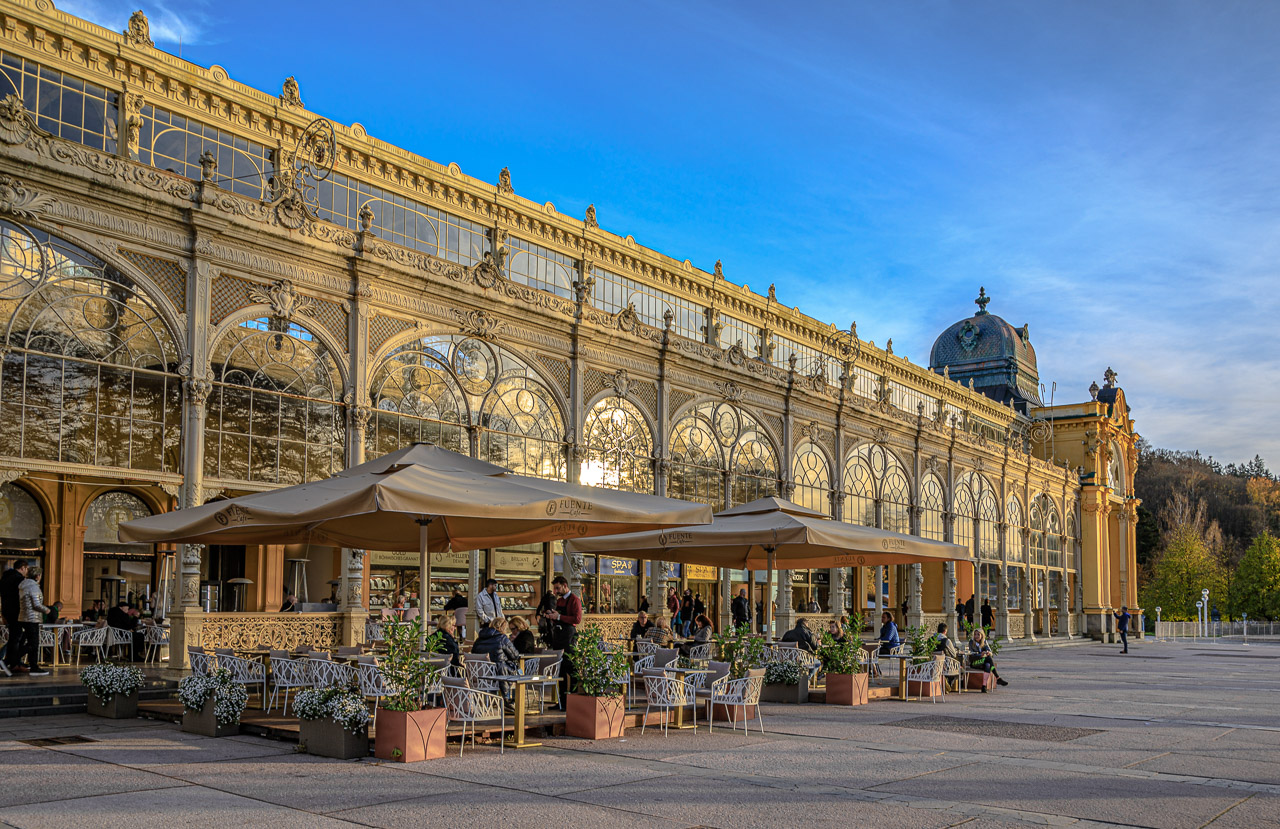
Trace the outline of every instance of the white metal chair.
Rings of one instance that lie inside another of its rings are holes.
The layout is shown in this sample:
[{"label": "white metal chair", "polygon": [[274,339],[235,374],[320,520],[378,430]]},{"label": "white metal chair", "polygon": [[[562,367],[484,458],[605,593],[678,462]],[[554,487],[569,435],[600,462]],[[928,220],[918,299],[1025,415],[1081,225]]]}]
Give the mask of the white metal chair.
[{"label": "white metal chair", "polygon": [[[0,624],[0,649],[4,649],[5,655],[8,655],[6,647],[9,637],[7,625]],[[11,677],[12,673],[4,659],[0,658],[0,669],[6,677]]]},{"label": "white metal chair", "polygon": [[821,661],[813,654],[798,647],[785,647],[783,648],[775,648],[773,652],[775,660],[779,661],[798,664],[808,672],[810,680],[814,679],[821,668]]},{"label": "white metal chair", "polygon": [[[394,692],[388,686],[379,667],[375,664],[360,663],[356,666],[359,688],[361,693],[364,697],[373,699],[374,703],[373,709],[375,714],[382,698]],[[428,688],[429,692],[434,689]]]},{"label": "white metal chair", "polygon": [[709,660],[714,656],[714,643],[706,643],[693,646],[690,648],[689,655],[690,660],[694,661]]},{"label": "white metal chair", "polygon": [[311,687],[316,689],[339,688],[347,688],[356,684],[356,673],[353,667],[345,663],[335,662],[327,659],[307,658],[306,662],[307,672],[311,682]]},{"label": "white metal chair", "polygon": [[271,659],[271,676],[272,692],[268,710],[274,709],[278,693],[283,692],[282,716],[287,716],[288,695],[290,690],[295,691],[312,687],[312,681],[308,669],[307,660],[273,655]]},{"label": "white metal chair", "polygon": [[952,657],[943,657],[943,664],[942,672],[943,682],[943,690],[944,694],[948,692],[947,685],[948,681],[954,680],[955,684],[955,691],[960,692],[963,687],[963,670],[959,660]]},{"label": "white metal chair", "polygon": [[[47,648],[53,651],[58,647],[57,638],[58,631],[50,628],[47,628],[42,625],[40,629],[39,638],[39,649],[43,658],[43,650]],[[50,652],[51,661],[54,654]]]},{"label": "white metal chair", "polygon": [[158,663],[160,659],[161,649],[169,646],[170,642],[169,631],[160,625],[151,625],[146,628],[144,642],[144,661],[149,662],[153,659]]},{"label": "white metal chair", "polygon": [[[943,659],[932,659],[924,663],[904,665],[907,675],[907,683],[908,695],[906,699],[910,699],[909,691],[911,682],[924,683],[918,687],[922,689],[927,687],[931,702],[936,702],[936,696],[942,696],[940,685],[942,673]],[[935,696],[934,691],[936,686],[940,692]],[[923,692],[917,696],[918,700],[923,698]]]},{"label": "white metal chair", "polygon": [[246,690],[251,686],[261,686],[261,701],[265,707],[267,700],[267,672],[264,664],[256,661],[235,656],[219,656],[219,666],[230,671],[233,682],[246,686]]},{"label": "white metal chair", "polygon": [[119,648],[124,653],[118,654],[127,659],[132,659],[132,651],[134,639],[132,631],[112,627],[108,627],[109,634],[108,645],[108,652],[113,648]]},{"label": "white metal chair", "polygon": [[[644,676],[646,695],[646,706],[644,719],[642,723],[642,735],[644,734],[649,712],[653,708],[658,708],[669,712],[679,708],[691,707],[693,711],[694,732],[697,730],[697,715],[696,690],[689,682],[671,677],[650,676]],[[662,720],[664,737],[668,732],[669,716]]]},{"label": "white metal chair", "polygon": [[459,752],[461,757],[466,738],[466,730],[469,723],[471,728],[473,749],[475,746],[475,723],[497,720],[500,724],[500,754],[503,753],[505,732],[505,710],[503,698],[498,694],[467,687],[462,679],[446,677],[443,681],[443,691],[446,707],[446,716],[449,721],[463,723],[462,745]]},{"label": "white metal chair", "polygon": [[629,696],[636,696],[637,680],[643,679],[643,671],[654,667],[654,654],[649,654],[637,658],[631,667],[630,674],[630,685]]},{"label": "white metal chair", "polygon": [[[548,692],[554,693],[555,704],[560,705],[560,676],[562,664],[562,660],[558,658],[548,662],[546,657],[539,661],[540,667],[538,673],[545,677],[543,681],[536,684],[539,696],[539,703],[540,711],[545,712],[545,703]],[[624,679],[622,685],[626,684]]]},{"label": "white metal chair", "polygon": [[368,621],[365,625],[364,640],[368,642],[382,641],[384,638],[384,630],[383,626],[380,622]]},{"label": "white metal chair", "polygon": [[[762,715],[759,706],[759,700],[763,684],[763,676],[748,676],[742,678],[718,681],[713,687],[709,702],[712,708],[709,729],[713,731],[714,725],[714,705],[725,705],[733,712],[738,708],[754,708],[756,717],[759,721],[761,734],[764,734]],[[731,717],[731,727],[736,731],[736,715]],[[744,736],[748,729],[748,723],[744,715]]]},{"label": "white metal chair", "polygon": [[644,639],[637,639],[635,642],[635,650],[640,653],[645,654],[654,654],[658,648],[657,643]]},{"label": "white metal chair", "polygon": [[216,656],[206,653],[203,649],[199,649],[188,647],[188,656],[193,674],[210,676],[217,667],[217,661]]},{"label": "white metal chair", "polygon": [[487,654],[472,655],[467,653],[464,658],[465,677],[469,686],[488,693],[496,693],[500,690],[499,682],[494,678],[497,674],[497,665],[490,661]]},{"label": "white metal chair", "polygon": [[106,627],[100,628],[86,628],[73,635],[73,644],[76,656],[76,663],[79,664],[84,649],[96,650],[98,662],[102,661],[110,645],[108,639],[110,629]]}]

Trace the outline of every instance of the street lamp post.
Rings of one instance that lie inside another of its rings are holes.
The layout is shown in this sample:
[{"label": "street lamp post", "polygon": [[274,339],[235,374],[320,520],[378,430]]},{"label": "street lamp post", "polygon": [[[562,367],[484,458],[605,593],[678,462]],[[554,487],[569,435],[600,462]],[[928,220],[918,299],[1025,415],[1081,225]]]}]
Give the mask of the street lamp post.
[{"label": "street lamp post", "polygon": [[1196,635],[1193,640],[1198,639],[1204,630],[1204,602],[1198,600],[1196,603],[1197,612]]},{"label": "street lamp post", "polygon": [[1247,613],[1242,613],[1243,635],[1243,644],[1247,647],[1247,630],[1248,618]]},{"label": "street lamp post", "polygon": [[1210,627],[1210,616],[1209,589],[1202,589],[1203,607],[1204,631],[1205,638],[1211,638]]},{"label": "street lamp post", "polygon": [[1158,641],[1163,641],[1159,635],[1161,620],[1161,613],[1162,609],[1159,605],[1155,608],[1157,615],[1157,621],[1155,631],[1156,634],[1155,639]]}]

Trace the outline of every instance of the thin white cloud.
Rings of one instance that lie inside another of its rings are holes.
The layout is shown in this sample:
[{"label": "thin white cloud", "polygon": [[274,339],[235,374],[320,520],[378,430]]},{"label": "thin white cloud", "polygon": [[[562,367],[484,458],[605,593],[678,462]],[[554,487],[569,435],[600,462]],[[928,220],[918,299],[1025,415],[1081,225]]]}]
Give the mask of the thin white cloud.
[{"label": "thin white cloud", "polygon": [[[208,29],[209,18],[203,9],[204,3],[196,0],[184,0],[179,7],[181,11],[176,10],[167,4],[150,1],[146,2],[144,10],[147,15],[152,39],[158,44],[182,45],[193,45],[203,43]],[[130,15],[138,9],[140,0],[58,0],[57,7],[63,11],[117,31],[122,31],[126,28]]]}]

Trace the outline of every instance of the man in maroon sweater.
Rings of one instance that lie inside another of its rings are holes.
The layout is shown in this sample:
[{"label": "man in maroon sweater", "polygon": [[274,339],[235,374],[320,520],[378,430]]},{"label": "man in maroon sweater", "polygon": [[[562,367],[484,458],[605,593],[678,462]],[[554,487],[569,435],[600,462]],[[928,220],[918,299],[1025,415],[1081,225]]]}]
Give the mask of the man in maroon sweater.
[{"label": "man in maroon sweater", "polygon": [[552,622],[551,641],[551,648],[565,651],[561,672],[563,687],[560,697],[561,711],[565,709],[570,680],[573,673],[572,651],[576,636],[576,626],[582,622],[583,611],[580,598],[571,592],[567,580],[562,576],[557,576],[552,583],[552,591],[556,598],[556,609],[545,611],[544,616]]}]

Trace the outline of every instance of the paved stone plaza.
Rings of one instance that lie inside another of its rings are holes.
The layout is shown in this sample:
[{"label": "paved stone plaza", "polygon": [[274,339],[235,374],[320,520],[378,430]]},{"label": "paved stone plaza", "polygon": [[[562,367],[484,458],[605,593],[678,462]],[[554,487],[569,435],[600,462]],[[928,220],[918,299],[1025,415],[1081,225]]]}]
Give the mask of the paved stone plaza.
[{"label": "paved stone plaza", "polygon": [[[74,716],[0,721],[0,823],[20,827],[229,827],[446,826],[450,827],[763,826],[993,827],[1025,824],[1248,828],[1280,826],[1280,647],[1139,643],[1123,658],[1117,646],[1090,645],[1006,653],[1001,664],[1012,685],[995,694],[950,695],[945,702],[878,702],[860,709],[808,706],[765,706],[766,735],[717,732],[630,733],[625,741],[596,743],[564,738],[547,740],[544,748],[500,755],[494,746],[415,765],[328,761],[296,754],[291,744],[250,737],[207,739],[181,733],[176,725],[143,720],[121,722]],[[19,741],[71,735],[93,738],[92,742],[43,749]]]}]

